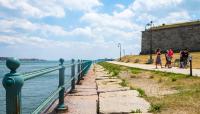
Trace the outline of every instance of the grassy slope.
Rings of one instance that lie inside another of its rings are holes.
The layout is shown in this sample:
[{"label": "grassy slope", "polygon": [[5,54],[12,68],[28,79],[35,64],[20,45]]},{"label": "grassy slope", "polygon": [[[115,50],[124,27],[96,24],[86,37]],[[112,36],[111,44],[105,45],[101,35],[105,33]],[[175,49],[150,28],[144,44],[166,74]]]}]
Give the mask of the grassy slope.
[{"label": "grassy slope", "polygon": [[[149,55],[129,55],[127,56],[122,57],[122,62],[128,62],[135,63],[136,59],[139,59],[139,62],[137,62],[142,64],[146,63],[149,57]],[[195,52],[191,53],[191,54],[193,58],[193,68],[197,68],[200,69],[200,52]],[[172,61],[173,63],[175,59],[179,59],[180,55],[179,57],[179,53],[175,53],[174,56],[173,60]],[[161,55],[162,59],[162,63],[165,64],[166,60],[165,62],[165,58],[164,54]],[[155,56],[154,54],[153,57],[154,61],[156,57]]]},{"label": "grassy slope", "polygon": [[[121,78],[122,80],[122,86],[128,86],[134,89],[138,90],[138,91],[141,95],[143,97],[151,103],[151,106],[150,111],[154,113],[160,113],[164,114],[175,113],[182,113],[193,114],[199,114],[200,112],[200,78],[196,77],[188,77],[187,75],[171,73],[167,73],[158,71],[152,71],[144,70],[136,68],[131,68],[112,64],[103,62],[105,63],[100,63],[100,65],[101,65],[113,75],[111,76],[116,76]],[[132,84],[130,80],[132,80],[137,77],[137,78],[141,78],[138,76],[142,76],[139,74],[146,72],[150,73],[153,77],[147,79],[156,81],[163,86],[176,89],[179,93],[169,94],[164,96],[158,97],[150,97],[146,95],[142,88],[135,88],[131,86],[135,84]],[[127,71],[127,70],[132,73],[131,75],[137,76],[135,77],[124,78],[119,76],[120,72]],[[161,82],[158,80],[162,80]]]}]

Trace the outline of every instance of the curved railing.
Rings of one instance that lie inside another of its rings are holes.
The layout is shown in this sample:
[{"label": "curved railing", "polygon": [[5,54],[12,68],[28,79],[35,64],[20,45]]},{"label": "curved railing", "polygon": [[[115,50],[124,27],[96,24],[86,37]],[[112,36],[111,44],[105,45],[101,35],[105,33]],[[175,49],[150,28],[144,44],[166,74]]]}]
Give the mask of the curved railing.
[{"label": "curved railing", "polygon": [[[60,59],[60,64],[57,66],[50,67],[39,70],[31,71],[33,72],[22,73],[20,74],[16,71],[20,64],[19,60],[13,58],[9,58],[6,62],[6,66],[10,69],[10,73],[6,74],[4,77],[2,82],[4,87],[6,91],[6,114],[21,114],[22,112],[21,107],[21,90],[24,83],[24,81],[26,81],[40,76],[44,76],[44,74],[47,74],[58,70],[59,72],[59,83],[58,88],[49,95],[32,113],[33,114],[37,114],[41,112],[45,108],[55,100],[55,96],[59,94],[59,98],[58,96],[59,101],[58,105],[56,109],[57,111],[61,111],[66,110],[68,109],[66,105],[64,104],[64,100],[65,90],[70,89],[69,93],[70,92],[72,92],[75,88],[75,84],[78,84],[79,82],[87,72],[90,67],[92,63],[92,61],[86,60],[79,60],[75,64],[75,60],[72,59],[71,64],[64,64],[64,59]],[[65,68],[69,68],[67,67],[71,67],[71,77],[70,79],[65,81]],[[66,85],[71,83],[70,87],[66,89]],[[77,75],[75,72],[75,67],[77,64]]]}]

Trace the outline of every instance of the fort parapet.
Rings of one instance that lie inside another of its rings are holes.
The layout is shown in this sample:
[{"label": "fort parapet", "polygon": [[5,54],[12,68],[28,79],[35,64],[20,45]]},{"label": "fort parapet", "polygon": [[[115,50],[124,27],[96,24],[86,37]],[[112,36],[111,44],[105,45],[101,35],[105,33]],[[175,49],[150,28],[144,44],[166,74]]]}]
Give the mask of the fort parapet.
[{"label": "fort parapet", "polygon": [[166,50],[171,48],[172,49],[176,52],[178,52],[183,49],[187,48],[191,51],[200,51],[200,21],[192,21],[194,22],[176,23],[178,24],[164,25],[164,24],[160,26],[150,28],[149,30],[142,31],[142,40],[141,53],[139,54],[148,54],[150,53],[150,49],[151,37],[152,39],[152,52],[158,48],[159,48],[163,51],[167,51]]}]

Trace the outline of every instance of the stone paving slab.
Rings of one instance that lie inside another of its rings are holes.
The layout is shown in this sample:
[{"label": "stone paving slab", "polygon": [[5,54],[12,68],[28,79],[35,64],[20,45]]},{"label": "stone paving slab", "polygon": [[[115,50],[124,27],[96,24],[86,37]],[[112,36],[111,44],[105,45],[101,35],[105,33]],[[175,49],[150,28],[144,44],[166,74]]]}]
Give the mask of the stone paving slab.
[{"label": "stone paving slab", "polygon": [[150,107],[148,102],[147,102],[142,98],[138,97],[138,92],[134,90],[128,90],[126,91],[108,92],[104,93],[100,93],[99,97],[99,101],[100,109],[99,107],[100,112],[104,114],[105,113],[129,113],[134,110],[140,109],[142,113],[143,112],[148,112],[148,108]]},{"label": "stone paving slab", "polygon": [[68,96],[66,97],[67,101],[66,104],[68,104],[68,108],[69,108],[67,113],[65,114],[96,114],[97,110],[97,102],[98,96],[96,95],[92,95],[88,96],[75,96],[77,97],[72,96]]},{"label": "stone paving slab", "polygon": [[[138,97],[138,93],[139,94],[136,90],[130,90],[130,88],[128,87],[124,87],[120,86],[121,80],[122,79],[114,78],[115,79],[110,78],[107,73],[106,74],[102,67],[103,66],[96,65],[96,72],[95,74],[97,78],[96,81],[99,94],[99,113],[102,114],[128,114],[132,112],[132,111],[136,111],[138,108],[143,113],[148,113],[148,108],[149,110],[150,105],[147,101],[140,97]],[[108,78],[105,78],[106,77]]]}]

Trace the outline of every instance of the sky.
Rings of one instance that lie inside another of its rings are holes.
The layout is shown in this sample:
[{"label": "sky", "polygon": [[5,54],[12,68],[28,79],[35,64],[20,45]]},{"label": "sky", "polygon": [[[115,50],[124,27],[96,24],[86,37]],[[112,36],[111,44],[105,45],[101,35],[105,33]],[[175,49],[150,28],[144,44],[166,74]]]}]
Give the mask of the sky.
[{"label": "sky", "polygon": [[200,19],[200,0],[0,0],[0,56],[16,57],[19,58],[36,58],[52,60],[58,60],[59,58],[72,59],[70,58],[79,59],[115,58],[119,57],[119,49],[117,45],[120,42],[122,46],[122,50],[125,50],[125,54],[139,54],[141,50],[141,33],[144,29],[146,24],[153,20],[155,26],[165,23],[166,24],[170,24],[180,22],[192,21]]}]

